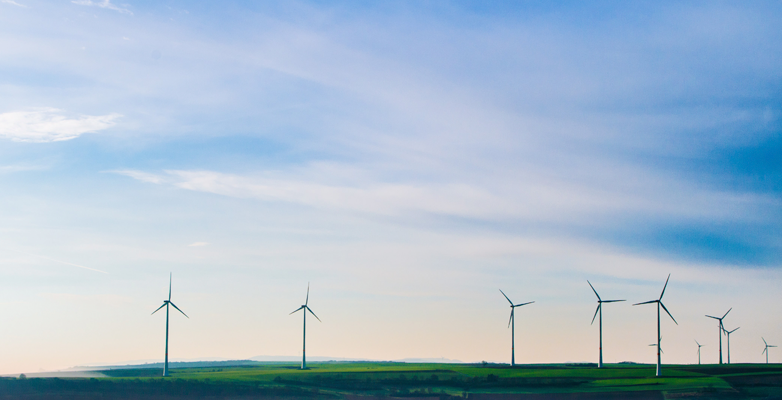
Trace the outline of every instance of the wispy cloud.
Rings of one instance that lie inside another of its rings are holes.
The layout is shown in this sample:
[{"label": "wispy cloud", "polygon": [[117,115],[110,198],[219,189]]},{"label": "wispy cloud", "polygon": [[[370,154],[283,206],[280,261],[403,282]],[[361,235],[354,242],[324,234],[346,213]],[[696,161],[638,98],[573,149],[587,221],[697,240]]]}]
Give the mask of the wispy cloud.
[{"label": "wispy cloud", "polygon": [[94,6],[115,11],[122,13],[127,14],[132,16],[134,14],[129,9],[121,7],[111,3],[110,0],[99,1],[85,0],[73,0],[72,3],[74,4],[86,6]]},{"label": "wispy cloud", "polygon": [[13,249],[9,249],[9,250],[26,255],[43,259],[51,261],[62,264],[76,267],[88,270],[105,274],[108,274],[108,272],[93,268],[60,260],[41,255],[35,254]]},{"label": "wispy cloud", "polygon": [[55,108],[40,108],[27,111],[14,111],[0,114],[0,138],[21,142],[34,142],[39,143],[70,140],[78,137],[85,133],[97,132],[114,126],[116,121],[122,115],[114,113],[108,115],[98,116],[83,115],[73,118],[63,115],[63,111]]},{"label": "wispy cloud", "polygon": [[41,293],[40,295],[48,299],[59,301],[86,303],[97,303],[105,305],[120,305],[133,303],[133,299],[126,296],[111,294],[106,294],[90,295],[67,293]]},{"label": "wispy cloud", "polygon": [[195,242],[193,243],[188,245],[188,247],[201,247],[205,246],[209,244],[208,242]]},{"label": "wispy cloud", "polygon": [[48,168],[48,167],[40,165],[24,164],[16,164],[14,165],[8,165],[0,166],[0,174],[21,172],[28,171],[44,170]]},{"label": "wispy cloud", "polygon": [[140,171],[136,170],[123,169],[121,170],[114,170],[106,171],[104,172],[114,173],[130,177],[143,182],[159,184],[163,183],[167,181],[166,177],[150,173]]},{"label": "wispy cloud", "polygon": [[12,0],[0,0],[0,3],[9,4],[14,5],[20,7],[26,7],[25,5],[18,3]]},{"label": "wispy cloud", "polygon": [[[147,183],[166,184],[183,189],[232,197],[295,203],[316,208],[389,216],[428,214],[492,221],[524,220],[584,225],[599,225],[606,215],[634,215],[649,218],[678,218],[693,220],[732,220],[748,218],[754,208],[778,205],[778,201],[763,196],[692,188],[690,184],[644,175],[644,185],[600,185],[594,182],[570,181],[548,177],[521,176],[475,184],[461,182],[449,183],[438,182],[424,183],[401,182],[387,183],[374,179],[342,178],[342,182],[334,183],[321,179],[313,179],[311,171],[300,172],[299,176],[284,176],[273,173],[246,176],[201,170],[167,170],[160,174],[129,170],[114,171]],[[619,175],[606,172],[607,178],[621,180]],[[333,175],[340,175],[338,168],[331,168]],[[330,167],[315,165],[311,169]]]}]

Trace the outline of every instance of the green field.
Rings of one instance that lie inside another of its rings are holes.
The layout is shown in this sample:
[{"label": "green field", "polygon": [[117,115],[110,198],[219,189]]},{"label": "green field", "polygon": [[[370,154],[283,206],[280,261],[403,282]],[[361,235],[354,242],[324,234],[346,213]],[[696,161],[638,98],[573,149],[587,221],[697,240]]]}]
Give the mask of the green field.
[{"label": "green field", "polygon": [[173,368],[169,378],[160,377],[161,370],[156,368],[121,368],[102,371],[106,378],[75,379],[49,378],[0,380],[0,398],[31,399],[64,398],[104,399],[115,398],[215,398],[247,399],[252,398],[290,398],[368,400],[383,398],[419,398],[461,400],[572,399],[576,398],[599,399],[641,399],[696,398],[745,399],[782,398],[782,365],[745,364],[723,365],[678,365],[664,366],[664,378],[654,378],[654,365],[609,365],[599,370],[594,365],[528,365],[512,367],[495,364],[417,364],[360,362],[311,363],[308,370],[301,371],[297,365],[285,363],[246,363],[240,366],[231,366],[227,363],[204,367]]}]

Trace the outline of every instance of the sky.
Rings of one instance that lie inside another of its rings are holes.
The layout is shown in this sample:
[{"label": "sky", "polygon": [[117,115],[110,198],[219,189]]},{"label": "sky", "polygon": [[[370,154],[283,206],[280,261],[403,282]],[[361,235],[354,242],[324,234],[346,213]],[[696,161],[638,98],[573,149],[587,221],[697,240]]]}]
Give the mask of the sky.
[{"label": "sky", "polygon": [[[509,308],[500,288],[516,303],[536,301],[516,311],[516,361],[520,363],[597,362],[598,326],[590,324],[597,303],[588,279],[604,299],[627,299],[604,307],[604,361],[655,362],[655,306],[631,304],[658,298],[670,273],[664,303],[678,323],[662,319],[663,363],[695,363],[699,340],[704,362],[717,362],[717,322],[703,316],[728,314],[732,362],[763,362],[761,338],[782,345],[782,91],[781,2],[542,2],[420,1],[374,2],[324,1],[256,2],[60,0],[0,0],[0,375],[163,358],[165,316],[152,313],[166,297],[171,273],[174,302],[191,318],[172,313],[170,356],[175,360],[301,355],[301,316],[287,314],[303,304],[310,283],[310,306],[323,322],[308,320],[308,355],[382,360],[441,357],[469,362],[510,360]],[[782,362],[782,352],[771,352],[770,361]]]}]

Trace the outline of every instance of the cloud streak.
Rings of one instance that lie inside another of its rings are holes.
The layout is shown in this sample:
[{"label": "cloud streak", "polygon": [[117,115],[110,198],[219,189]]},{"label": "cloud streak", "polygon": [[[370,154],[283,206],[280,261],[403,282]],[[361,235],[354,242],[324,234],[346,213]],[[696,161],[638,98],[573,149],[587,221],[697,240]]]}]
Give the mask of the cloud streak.
[{"label": "cloud streak", "polygon": [[347,182],[332,183],[312,178],[313,170],[324,168],[337,175],[340,168],[314,165],[296,177],[270,173],[247,176],[200,170],[169,170],[156,174],[132,170],[112,171],[147,183],[164,184],[192,191],[265,201],[294,203],[321,209],[346,211],[379,216],[406,216],[426,214],[490,221],[521,221],[584,225],[599,225],[607,223],[599,220],[619,215],[639,215],[649,218],[734,221],[749,218],[757,208],[779,206],[779,201],[762,195],[725,192],[706,189],[693,189],[685,182],[672,182],[668,179],[644,177],[644,185],[621,185],[601,186],[595,183],[526,176],[480,184],[431,182],[427,183],[412,183],[408,182],[386,183],[371,179],[354,178]]},{"label": "cloud streak", "polygon": [[84,115],[73,118],[66,117],[61,110],[54,108],[40,108],[27,111],[14,111],[0,114],[0,137],[14,141],[21,142],[41,143],[72,140],[86,133],[92,133],[107,129],[115,125],[115,120],[122,116],[116,113],[100,116],[94,116]]},{"label": "cloud streak", "polygon": [[87,0],[73,0],[71,3],[84,6],[93,6],[97,7],[111,10],[115,11],[132,16],[133,14],[129,9],[120,7],[114,4],[112,4],[110,0],[105,0],[101,2],[97,1]]},{"label": "cloud streak", "polygon": [[55,262],[62,264],[76,267],[88,270],[105,274],[109,273],[101,270],[72,263],[40,255],[30,253],[21,251],[20,250],[10,249],[11,250],[23,254],[30,256],[39,258]]},{"label": "cloud streak", "polygon": [[26,8],[26,6],[22,4],[16,2],[12,0],[0,0],[0,3],[9,4],[20,7]]}]

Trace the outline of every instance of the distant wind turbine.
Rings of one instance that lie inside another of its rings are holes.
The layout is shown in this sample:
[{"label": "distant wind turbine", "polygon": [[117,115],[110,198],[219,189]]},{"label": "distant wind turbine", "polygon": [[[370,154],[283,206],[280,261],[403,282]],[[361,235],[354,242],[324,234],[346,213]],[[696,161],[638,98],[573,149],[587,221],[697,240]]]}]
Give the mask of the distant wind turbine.
[{"label": "distant wind turbine", "polygon": [[778,347],[775,345],[770,345],[766,342],[764,338],[761,339],[764,341],[765,346],[764,350],[761,354],[765,353],[766,357],[766,364],[768,364],[768,356],[769,352],[768,349],[772,347]]},{"label": "distant wind turbine", "polygon": [[513,303],[504,292],[500,288],[500,291],[503,295],[510,303],[511,310],[509,322],[509,327],[512,327],[512,351],[511,366],[515,366],[515,308],[534,303],[534,301],[515,305]]},{"label": "distant wind turbine", "polygon": [[701,345],[696,339],[695,341],[698,346],[698,354],[699,366],[701,363],[701,347],[705,346],[703,345]]},{"label": "distant wind turbine", "polygon": [[600,315],[599,324],[599,359],[598,368],[602,368],[603,364],[602,325],[602,303],[620,302],[626,300],[602,300],[599,295],[589,281],[587,280],[588,283],[597,297],[597,301],[598,303],[597,308],[591,323],[592,325],[599,312]]},{"label": "distant wind turbine", "polygon": [[[662,348],[659,349],[660,353],[664,354],[664,350],[663,352]],[[657,344],[650,344],[647,346],[657,346]]]},{"label": "distant wind turbine", "polygon": [[305,304],[299,308],[289,314],[290,315],[301,310],[303,311],[303,346],[302,359],[301,370],[306,369],[306,314],[308,310],[319,322],[322,322],[308,306],[309,288],[309,282],[308,285],[307,294]]},{"label": "distant wind turbine", "polygon": [[661,351],[660,342],[661,338],[660,333],[660,306],[664,310],[678,326],[678,324],[661,301],[662,299],[670,277],[670,273],[659,298],[660,299],[634,304],[635,305],[639,305],[656,303],[658,305],[657,310],[657,335],[658,339],[657,344],[657,361],[656,376],[661,376]]},{"label": "distant wind turbine", "polygon": [[155,313],[164,307],[166,307],[166,329],[165,354],[164,369],[163,376],[169,376],[168,371],[168,353],[169,331],[169,305],[174,307],[178,311],[189,319],[189,317],[174,304],[171,300],[171,284],[172,276],[170,273],[170,278],[169,293],[168,300],[164,300],[164,303],[157,309],[151,314]]},{"label": "distant wind turbine", "polygon": [[727,337],[727,363],[730,364],[730,334],[734,332],[740,328],[741,327],[738,327],[733,330],[730,331],[726,330],[724,331]]},{"label": "distant wind turbine", "polygon": [[732,309],[731,307],[720,319],[720,317],[716,317],[708,315],[705,316],[711,318],[718,320],[719,322],[719,364],[723,364],[722,351],[722,336],[724,332],[723,320]]}]

